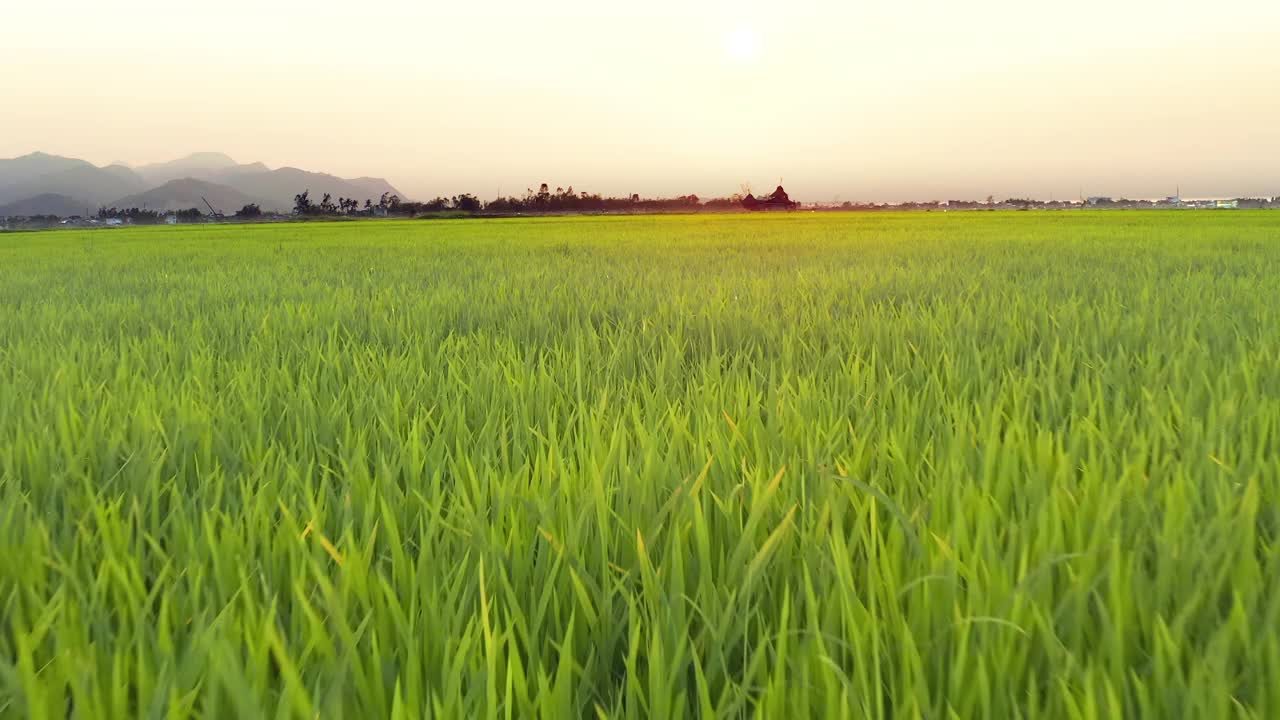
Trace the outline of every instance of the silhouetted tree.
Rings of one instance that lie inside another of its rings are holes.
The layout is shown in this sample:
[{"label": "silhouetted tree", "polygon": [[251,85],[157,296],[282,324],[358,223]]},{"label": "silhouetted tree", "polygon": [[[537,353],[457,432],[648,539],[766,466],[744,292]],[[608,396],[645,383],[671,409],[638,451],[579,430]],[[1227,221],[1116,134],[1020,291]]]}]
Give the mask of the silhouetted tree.
[{"label": "silhouetted tree", "polygon": [[470,213],[478,212],[482,209],[482,205],[479,199],[468,193],[453,197],[451,203],[453,209]]},{"label": "silhouetted tree", "polygon": [[309,197],[309,190],[305,190],[304,192],[295,196],[294,214],[299,215],[311,215],[314,211],[314,206]]},{"label": "silhouetted tree", "polygon": [[[557,186],[553,193],[548,183],[541,183],[536,191],[528,187],[523,197],[499,197],[483,205],[483,212],[494,214],[558,212],[618,212],[648,210],[657,212],[670,211],[685,211],[702,206],[702,200],[695,195],[687,195],[670,198],[644,199],[638,194],[621,197],[607,197],[583,191],[578,191],[572,186]],[[738,203],[721,198],[718,205],[707,205],[723,209],[738,208]]]}]

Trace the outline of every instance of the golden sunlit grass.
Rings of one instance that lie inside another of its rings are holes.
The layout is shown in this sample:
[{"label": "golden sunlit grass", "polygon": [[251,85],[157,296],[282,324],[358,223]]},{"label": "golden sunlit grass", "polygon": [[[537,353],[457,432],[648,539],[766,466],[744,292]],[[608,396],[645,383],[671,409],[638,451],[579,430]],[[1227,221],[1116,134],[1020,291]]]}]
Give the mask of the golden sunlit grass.
[{"label": "golden sunlit grass", "polygon": [[813,717],[1274,717],[1280,706],[1280,583],[1280,213],[1079,213],[1075,212],[386,222],[59,232],[0,238],[0,717]]}]

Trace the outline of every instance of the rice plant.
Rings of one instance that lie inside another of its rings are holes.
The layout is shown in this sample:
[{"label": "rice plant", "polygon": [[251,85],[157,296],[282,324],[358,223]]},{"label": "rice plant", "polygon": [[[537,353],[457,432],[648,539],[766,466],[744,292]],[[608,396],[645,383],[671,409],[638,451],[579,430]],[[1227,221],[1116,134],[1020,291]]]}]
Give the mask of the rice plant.
[{"label": "rice plant", "polygon": [[1280,213],[1018,213],[650,217],[213,226],[0,236],[0,717],[443,717],[1024,717],[1277,717],[1280,697]]}]

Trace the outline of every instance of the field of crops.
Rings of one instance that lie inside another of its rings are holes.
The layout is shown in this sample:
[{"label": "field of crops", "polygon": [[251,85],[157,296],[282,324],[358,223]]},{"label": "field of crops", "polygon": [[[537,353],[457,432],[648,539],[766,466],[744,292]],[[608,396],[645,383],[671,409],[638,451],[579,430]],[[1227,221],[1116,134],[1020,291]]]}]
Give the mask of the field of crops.
[{"label": "field of crops", "polygon": [[210,226],[0,235],[0,717],[797,717],[1276,717],[1280,712],[1280,213],[1242,211],[650,217]]}]

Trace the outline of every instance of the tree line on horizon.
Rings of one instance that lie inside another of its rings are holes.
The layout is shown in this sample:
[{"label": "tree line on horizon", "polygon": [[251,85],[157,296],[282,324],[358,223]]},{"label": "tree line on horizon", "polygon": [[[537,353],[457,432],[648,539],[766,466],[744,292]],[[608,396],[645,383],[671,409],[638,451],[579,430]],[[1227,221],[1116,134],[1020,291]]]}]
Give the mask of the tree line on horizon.
[{"label": "tree line on horizon", "polygon": [[568,212],[598,212],[640,210],[685,210],[695,208],[734,208],[740,203],[737,197],[702,202],[695,194],[673,198],[643,198],[637,194],[620,198],[585,192],[576,192],[572,186],[551,188],[543,182],[536,191],[529,187],[523,196],[507,196],[484,202],[470,193],[418,202],[406,201],[391,193],[384,193],[376,204],[367,198],[362,205],[356,199],[340,198],[335,203],[329,193],[324,194],[319,202],[314,201],[308,190],[295,196],[293,214],[299,216],[344,216],[413,215],[445,212],[507,214]]},{"label": "tree line on horizon", "polygon": [[172,215],[180,222],[193,222],[199,220],[205,216],[198,208],[194,207],[169,212],[165,212],[136,207],[121,208],[113,207],[100,207],[96,215],[98,220],[116,219],[136,224],[148,224],[161,222],[165,218]]},{"label": "tree line on horizon", "polygon": [[[523,196],[500,196],[486,203],[469,193],[422,202],[405,201],[391,193],[384,193],[376,204],[367,198],[362,207],[357,201],[341,198],[335,204],[327,194],[316,204],[305,191],[295,197],[294,215],[307,216],[406,216],[450,212],[470,214],[482,213],[495,215],[576,212],[684,212],[700,210],[720,211],[741,209],[744,195],[749,188],[728,197],[703,200],[693,194],[668,198],[644,198],[637,194],[626,197],[603,196],[597,193],[577,192],[572,186],[551,188],[543,182],[536,191],[529,187]],[[989,196],[984,200],[910,201],[897,203],[855,202],[848,201],[815,206],[824,209],[860,210],[908,210],[1057,209],[1088,206],[1098,208],[1146,208],[1159,206],[1159,201],[1122,198],[1086,202],[1043,200],[1013,197],[1002,200]],[[1238,198],[1240,208],[1280,207],[1280,198]]]},{"label": "tree line on horizon", "polygon": [[[475,215],[512,215],[575,212],[680,212],[737,210],[741,207],[742,193],[706,201],[693,194],[668,198],[644,198],[637,194],[624,197],[603,196],[597,193],[575,191],[573,186],[552,188],[544,182],[535,190],[528,187],[522,196],[500,196],[486,203],[469,193],[418,202],[404,200],[394,193],[386,192],[377,200],[340,197],[335,201],[327,192],[317,202],[307,189],[295,196],[291,215],[299,217],[410,217],[439,214]],[[1117,209],[1160,207],[1162,201],[1100,198],[1091,199],[1089,203],[1070,201],[1046,201],[1018,198],[998,200],[989,195],[985,200],[913,201],[897,203],[843,202],[815,205],[814,209],[872,211],[887,210],[918,210],[1066,209],[1084,207]],[[169,222],[186,223],[203,222],[209,215],[195,206],[170,212],[136,207],[101,207],[93,217],[100,221],[113,220],[142,225]],[[1280,208],[1280,198],[1237,198],[1239,208]],[[233,213],[234,219],[251,220],[268,215],[257,203],[249,203]],[[52,225],[62,219],[55,215],[33,215],[25,218],[28,225]]]},{"label": "tree line on horizon", "polygon": [[[294,196],[293,216],[304,217],[412,216],[441,213],[476,214],[519,214],[573,212],[683,211],[695,209],[727,209],[740,207],[740,196],[703,201],[693,194],[671,198],[644,198],[637,194],[626,197],[603,196],[597,193],[577,192],[572,186],[551,188],[543,182],[537,190],[528,188],[523,196],[505,196],[486,202],[469,193],[423,201],[408,201],[391,192],[384,193],[376,200],[339,197],[335,200],[330,193],[324,193],[317,201],[307,189]],[[172,221],[180,223],[200,222],[209,215],[196,207],[169,211],[135,207],[101,206],[92,217],[100,221],[113,220],[142,225]],[[235,219],[250,220],[267,215],[257,203],[248,203],[232,214]],[[34,215],[27,220],[57,222],[58,216]]]}]

